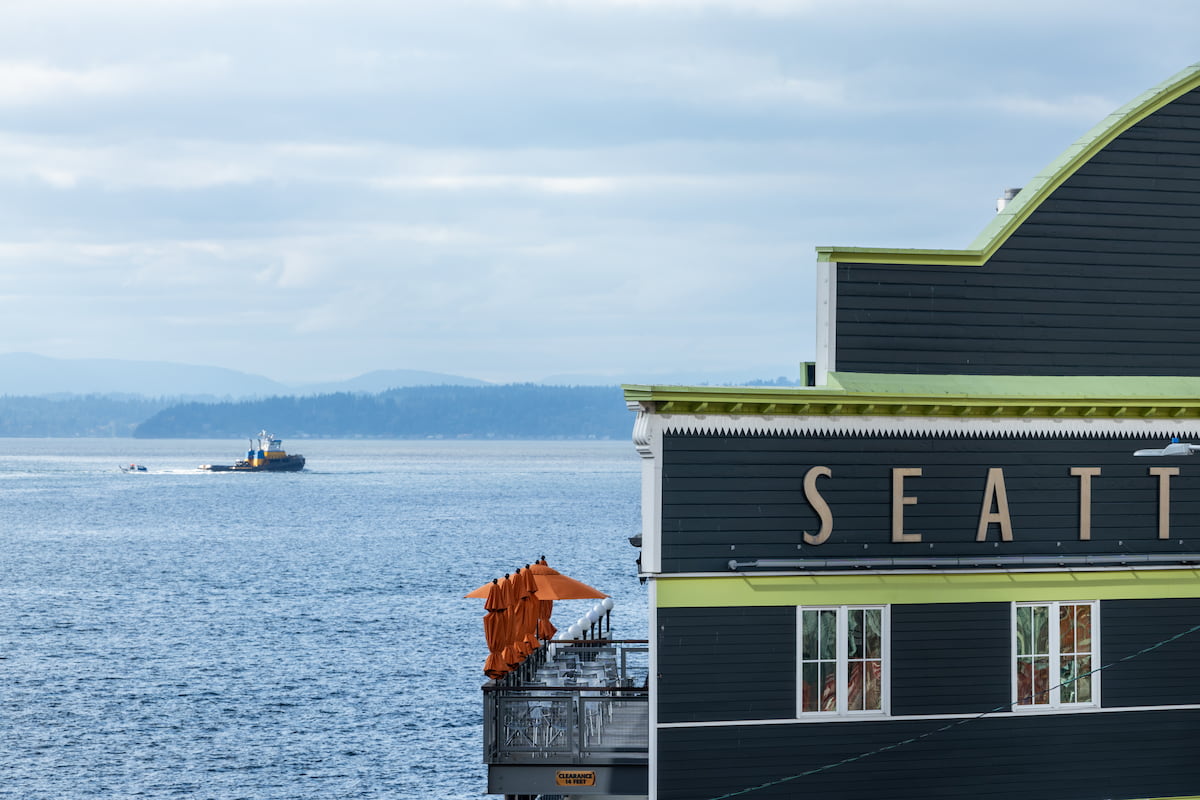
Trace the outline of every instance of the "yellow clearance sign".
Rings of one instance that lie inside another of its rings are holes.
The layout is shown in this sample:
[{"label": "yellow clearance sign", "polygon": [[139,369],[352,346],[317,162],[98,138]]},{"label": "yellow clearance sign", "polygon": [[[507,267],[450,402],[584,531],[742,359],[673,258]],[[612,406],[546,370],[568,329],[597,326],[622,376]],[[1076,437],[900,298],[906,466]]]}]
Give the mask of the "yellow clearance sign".
[{"label": "yellow clearance sign", "polygon": [[556,785],[561,786],[595,786],[596,771],[557,771],[556,776]]}]

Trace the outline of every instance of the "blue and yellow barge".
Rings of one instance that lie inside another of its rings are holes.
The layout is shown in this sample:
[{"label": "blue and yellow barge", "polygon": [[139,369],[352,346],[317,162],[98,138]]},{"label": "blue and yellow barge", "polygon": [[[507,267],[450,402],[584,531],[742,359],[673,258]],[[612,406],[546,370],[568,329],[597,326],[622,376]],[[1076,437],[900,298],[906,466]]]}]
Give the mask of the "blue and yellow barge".
[{"label": "blue and yellow barge", "polygon": [[306,462],[303,455],[286,453],[283,449],[281,440],[263,429],[256,437],[250,439],[250,446],[245,459],[238,460],[234,465],[201,465],[200,469],[211,471],[298,471],[304,468]]}]

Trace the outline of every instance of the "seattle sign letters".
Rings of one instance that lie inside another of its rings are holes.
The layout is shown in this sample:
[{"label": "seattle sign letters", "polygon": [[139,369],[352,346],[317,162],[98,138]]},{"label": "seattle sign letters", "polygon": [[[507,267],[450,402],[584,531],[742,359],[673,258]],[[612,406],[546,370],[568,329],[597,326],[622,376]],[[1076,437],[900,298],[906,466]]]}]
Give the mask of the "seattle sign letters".
[{"label": "seattle sign letters", "polygon": [[[1019,530],[1014,529],[1013,512],[1004,467],[988,467],[978,480],[978,512],[975,516],[974,542],[1012,542],[1019,539]],[[890,467],[890,542],[894,544],[918,544],[926,541],[921,530],[912,526],[906,517],[921,501],[920,480],[925,474],[923,467]],[[805,544],[816,547],[837,540],[837,506],[826,497],[829,488],[836,484],[837,478],[832,467],[819,465],[808,469],[803,478],[803,491],[806,502],[819,521],[819,529],[814,533],[805,531],[802,538]],[[1070,531],[1060,530],[1060,535],[1069,534],[1083,543],[1092,539],[1094,502],[1093,479],[1103,476],[1102,468],[1094,466],[1068,467],[1067,473],[1073,478],[1077,503],[1077,514]],[[1172,466],[1153,466],[1144,473],[1157,481],[1156,530],[1157,540],[1171,539],[1171,504],[1172,478],[1180,475],[1180,468]],[[1135,539],[1140,532],[1130,529],[1127,536]]]}]

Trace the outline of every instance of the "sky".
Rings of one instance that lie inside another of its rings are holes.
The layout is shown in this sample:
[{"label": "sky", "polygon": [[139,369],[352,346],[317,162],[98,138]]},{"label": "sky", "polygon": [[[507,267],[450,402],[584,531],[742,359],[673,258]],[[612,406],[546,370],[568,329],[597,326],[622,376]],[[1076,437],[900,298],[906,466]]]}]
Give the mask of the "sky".
[{"label": "sky", "polygon": [[638,383],[797,378],[800,362],[814,359],[816,245],[962,248],[986,225],[1004,188],[1021,186],[1111,111],[1200,59],[1200,5],[1190,0],[1005,0],[190,0],[6,0],[0,35],[0,352],[222,366],[293,383],[346,379],[376,369],[427,369],[505,383],[557,379]]}]

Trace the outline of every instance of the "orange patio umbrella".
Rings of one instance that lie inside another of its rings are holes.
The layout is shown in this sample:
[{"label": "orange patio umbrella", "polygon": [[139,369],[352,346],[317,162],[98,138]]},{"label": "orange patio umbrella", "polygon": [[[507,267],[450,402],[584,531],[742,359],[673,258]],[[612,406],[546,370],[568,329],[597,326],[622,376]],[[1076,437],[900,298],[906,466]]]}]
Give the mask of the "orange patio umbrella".
[{"label": "orange patio umbrella", "polygon": [[[535,593],[531,602],[526,603],[518,600],[520,608],[518,612],[523,621],[523,630],[531,631],[535,642],[538,638],[546,640],[551,639],[555,631],[554,627],[549,623],[549,615],[552,602],[543,600],[536,595],[537,587],[530,565],[526,565],[524,572],[519,572],[522,579],[529,581],[529,591]],[[493,589],[495,581],[486,583],[464,596],[466,598],[477,598],[488,599]],[[534,650],[539,645],[533,644]],[[532,621],[529,620],[529,615],[533,617]]]},{"label": "orange patio umbrella", "polygon": [[489,654],[484,666],[484,674],[494,679],[502,678],[510,669],[502,655],[506,644],[507,626],[506,612],[511,601],[508,578],[494,580],[487,585],[489,589],[485,604],[484,631]]},{"label": "orange patio umbrella", "polygon": [[507,611],[509,627],[508,632],[509,648],[506,652],[511,666],[515,666],[534,650],[527,643],[525,633],[525,618],[532,593],[529,587],[528,577],[519,568],[510,576],[511,590],[515,599]]},{"label": "orange patio umbrella", "polygon": [[503,645],[501,656],[510,669],[514,668],[524,660],[525,654],[521,641],[519,608],[523,595],[522,577],[518,574],[506,574],[504,578],[504,590],[507,599],[504,614],[503,631],[502,635]]},{"label": "orange patio umbrella", "polygon": [[557,631],[550,621],[554,600],[583,599],[603,599],[608,595],[582,582],[565,575],[549,567],[544,556],[539,561],[502,578],[486,583],[464,596],[485,599],[485,607],[489,612],[484,621],[489,654],[484,673],[497,678],[509,671],[540,646],[538,639],[550,640]]},{"label": "orange patio umbrella", "polygon": [[538,624],[540,613],[540,601],[536,594],[536,583],[528,563],[521,573],[523,581],[524,594],[518,610],[520,622],[520,632],[527,655],[537,650],[541,645],[538,639]]},{"label": "orange patio umbrella", "polygon": [[610,596],[584,583],[561,573],[548,566],[544,557],[531,567],[537,587],[538,599],[545,600],[590,599],[601,599]]},{"label": "orange patio umbrella", "polygon": [[530,568],[538,587],[537,595],[540,601],[538,628],[538,635],[545,640],[553,638],[557,630],[551,621],[554,600],[603,598],[609,596],[588,585],[567,576],[549,567],[544,556]]},{"label": "orange patio umbrella", "polygon": [[[537,596],[539,600],[595,599],[602,599],[610,596],[589,585],[565,575],[550,567],[544,557],[528,567],[533,576]],[[466,598],[488,599],[496,581],[492,581],[482,585],[464,596]]]},{"label": "orange patio umbrella", "polygon": [[[558,631],[551,621],[553,610],[553,599],[543,598],[539,593],[539,605],[538,636],[544,640],[550,641]],[[541,575],[552,574],[558,572],[547,566],[544,555],[540,560],[531,565],[531,570],[535,576]]]},{"label": "orange patio umbrella", "polygon": [[[557,632],[557,628],[552,624],[551,619],[553,611],[553,600],[542,598],[539,593],[538,607],[537,635],[540,639],[548,641],[552,639]],[[544,558],[530,566],[531,573],[536,577],[541,571],[553,571],[546,565]]]}]

